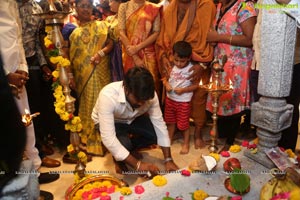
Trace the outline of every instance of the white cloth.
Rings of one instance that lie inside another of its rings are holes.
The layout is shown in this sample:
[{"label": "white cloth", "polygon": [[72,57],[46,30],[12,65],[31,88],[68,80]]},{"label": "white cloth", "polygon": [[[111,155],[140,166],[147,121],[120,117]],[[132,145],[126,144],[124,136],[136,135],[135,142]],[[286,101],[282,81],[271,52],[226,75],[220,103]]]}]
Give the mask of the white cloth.
[{"label": "white cloth", "polygon": [[0,8],[0,23],[1,31],[0,29],[1,36],[0,40],[2,59],[3,60],[5,73],[14,72],[18,69],[28,72],[24,49],[23,50],[22,39],[20,21],[17,4],[15,0],[5,0],[1,1]]},{"label": "white cloth", "polygon": [[[176,66],[173,67],[171,73],[170,72],[170,77],[168,81],[170,85],[171,85],[173,89],[178,88],[183,88],[188,87],[192,85],[192,83],[188,78],[192,73],[192,71],[189,71],[193,65],[190,62],[186,67],[183,68],[179,68]],[[193,95],[193,92],[184,93],[180,95],[177,94],[173,91],[169,92],[167,92],[167,97],[177,102],[190,102]]]},{"label": "white cloth", "polygon": [[99,123],[102,141],[107,148],[111,153],[117,161],[121,161],[125,159],[130,154],[127,150],[119,141],[116,136],[115,127],[114,122],[130,124],[139,116],[143,115],[144,113],[148,113],[151,121],[154,127],[157,137],[158,145],[165,147],[170,147],[170,142],[166,125],[163,119],[157,95],[156,92],[154,98],[145,102],[146,103],[142,106],[133,110],[129,103],[127,102],[123,85],[123,80],[118,82],[114,82],[107,85],[102,89],[99,95],[96,103],[93,110],[92,115],[92,119],[94,120],[95,124]]},{"label": "white cloth", "polygon": [[[22,70],[28,72],[28,69],[25,56],[24,49],[22,44],[22,40],[18,8],[15,0],[5,0],[1,1],[0,8],[0,49],[6,75],[7,74],[16,72],[16,70]],[[38,154],[38,151],[35,147],[35,134],[33,124],[32,124],[26,128],[27,140],[25,150],[25,156],[29,159],[33,161],[36,170],[41,166],[41,160]],[[24,114],[26,108],[30,112],[26,90],[23,86],[22,91],[19,95],[21,99],[15,99],[19,110],[21,114]]]},{"label": "white cloth", "polygon": [[170,1],[168,0],[162,0],[162,1],[158,3],[158,5],[163,6],[163,10],[167,9],[166,8],[170,3]]},{"label": "white cloth", "polygon": [[18,174],[15,178],[11,180],[3,187],[2,191],[3,195],[1,198],[3,200],[13,200],[30,199],[34,200],[35,199],[39,199],[39,192],[40,194],[38,179],[38,172],[33,168],[32,161],[28,160],[24,160],[21,164],[20,169],[18,172]]}]

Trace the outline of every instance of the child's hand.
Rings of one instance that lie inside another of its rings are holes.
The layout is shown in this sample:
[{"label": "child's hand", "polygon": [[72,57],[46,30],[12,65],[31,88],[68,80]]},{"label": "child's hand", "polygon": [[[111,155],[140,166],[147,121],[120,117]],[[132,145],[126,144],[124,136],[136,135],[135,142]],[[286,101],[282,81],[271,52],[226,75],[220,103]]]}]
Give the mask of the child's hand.
[{"label": "child's hand", "polygon": [[183,88],[175,88],[174,91],[176,94],[180,95],[184,93],[184,92]]},{"label": "child's hand", "polygon": [[166,89],[167,92],[171,92],[173,89],[170,84],[166,83],[168,84],[165,85]]}]

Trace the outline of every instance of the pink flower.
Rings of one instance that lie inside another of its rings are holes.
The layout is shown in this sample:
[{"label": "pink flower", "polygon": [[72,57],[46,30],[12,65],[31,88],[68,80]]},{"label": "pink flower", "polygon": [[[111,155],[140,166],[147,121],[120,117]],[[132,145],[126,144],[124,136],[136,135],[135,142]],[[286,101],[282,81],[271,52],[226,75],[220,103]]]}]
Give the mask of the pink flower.
[{"label": "pink flower", "polygon": [[270,200],[288,200],[290,196],[290,193],[288,192],[284,192],[280,193],[272,197]]},{"label": "pink flower", "polygon": [[107,188],[107,191],[106,192],[110,194],[115,192],[115,185],[110,186],[112,187]]},{"label": "pink flower", "polygon": [[82,193],[82,197],[84,198],[88,198],[90,194],[90,191],[86,191]]},{"label": "pink flower", "polygon": [[285,149],[283,147],[279,147],[279,149],[283,152],[285,152]]},{"label": "pink flower", "polygon": [[249,144],[247,148],[250,149],[254,149],[258,146],[255,144]]},{"label": "pink flower", "polygon": [[142,185],[139,185],[135,186],[134,190],[136,194],[142,194],[145,190],[143,186]]},{"label": "pink flower", "polygon": [[100,196],[100,200],[111,200],[111,197],[107,195],[108,196]]},{"label": "pink flower", "polygon": [[223,151],[219,154],[223,157],[230,157],[230,153],[227,151]]},{"label": "pink flower", "polygon": [[249,143],[249,141],[245,140],[242,142],[242,146],[244,147],[248,147]]},{"label": "pink flower", "polygon": [[235,197],[231,197],[231,200],[242,200],[242,196],[233,196]]},{"label": "pink flower", "polygon": [[190,176],[191,174],[192,173],[188,170],[184,169],[181,171],[181,175],[186,176]]},{"label": "pink flower", "polygon": [[120,196],[119,200],[124,200],[124,196]]}]

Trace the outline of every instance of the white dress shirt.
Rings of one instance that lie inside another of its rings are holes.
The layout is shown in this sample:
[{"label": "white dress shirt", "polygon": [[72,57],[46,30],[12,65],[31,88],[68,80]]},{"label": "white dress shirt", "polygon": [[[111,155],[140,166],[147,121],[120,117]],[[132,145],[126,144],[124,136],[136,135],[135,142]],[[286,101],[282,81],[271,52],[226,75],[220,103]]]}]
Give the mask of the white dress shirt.
[{"label": "white dress shirt", "polygon": [[15,0],[2,0],[0,6],[0,28],[1,26],[0,33],[1,37],[0,38],[0,46],[2,58],[4,66],[5,74],[9,74],[10,72],[14,73],[16,70],[20,70],[28,72],[28,69],[24,50],[22,40],[22,32],[18,9],[17,4]]},{"label": "white dress shirt", "polygon": [[127,102],[123,85],[123,80],[118,82],[114,82],[107,85],[102,89],[99,95],[96,103],[93,110],[92,114],[92,118],[95,123],[99,123],[101,136],[102,140],[104,144],[114,157],[117,161],[121,161],[127,158],[129,154],[128,150],[120,143],[116,136],[115,126],[114,123],[123,123],[130,124],[138,117],[144,114],[144,113],[148,113],[151,121],[154,127],[157,137],[157,142],[159,146],[166,147],[170,147],[170,142],[166,125],[163,119],[157,95],[155,92],[155,97],[153,99],[146,101],[144,105],[140,107],[133,110],[130,104]]}]

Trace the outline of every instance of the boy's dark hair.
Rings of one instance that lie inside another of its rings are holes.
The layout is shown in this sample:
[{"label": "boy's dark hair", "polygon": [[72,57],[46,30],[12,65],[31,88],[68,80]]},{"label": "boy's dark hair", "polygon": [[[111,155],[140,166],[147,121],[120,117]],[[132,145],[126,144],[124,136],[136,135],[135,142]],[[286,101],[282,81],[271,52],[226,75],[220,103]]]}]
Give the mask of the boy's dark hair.
[{"label": "boy's dark hair", "polygon": [[129,69],[127,73],[125,74],[123,84],[127,91],[133,94],[137,100],[140,100],[145,101],[154,98],[155,86],[153,77],[151,73],[146,68],[140,67],[134,67],[130,69]]},{"label": "boy's dark hair", "polygon": [[192,49],[191,45],[187,42],[183,41],[180,41],[176,42],[173,46],[173,51],[174,55],[175,53],[181,58],[189,58],[192,54]]}]

